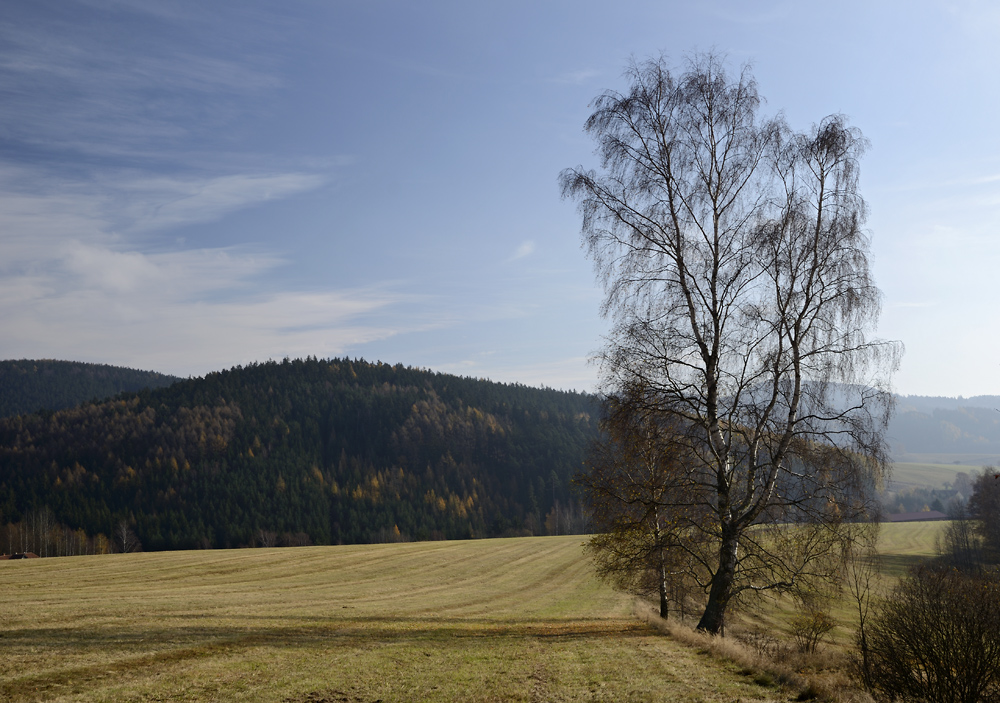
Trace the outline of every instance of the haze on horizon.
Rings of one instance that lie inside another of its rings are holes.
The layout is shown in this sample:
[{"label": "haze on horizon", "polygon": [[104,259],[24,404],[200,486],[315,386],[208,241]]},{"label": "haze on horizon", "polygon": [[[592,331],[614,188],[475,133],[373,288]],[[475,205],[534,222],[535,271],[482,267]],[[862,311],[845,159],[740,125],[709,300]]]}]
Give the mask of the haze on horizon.
[{"label": "haze on horizon", "polygon": [[597,370],[585,362],[608,326],[598,315],[601,294],[581,245],[575,204],[560,199],[556,178],[563,167],[599,165],[582,127],[592,99],[607,89],[622,89],[625,62],[664,53],[677,65],[693,50],[727,54],[732,69],[751,61],[769,112],[782,110],[793,127],[803,129],[832,113],[844,113],[873,143],[862,165],[862,193],[870,204],[875,274],[885,297],[879,336],[903,341],[907,349],[894,386],[902,395],[1000,395],[1000,334],[993,308],[996,264],[1000,259],[1000,133],[996,129],[1000,10],[985,2],[848,2],[832,7],[791,2],[703,2],[552,3],[254,2],[15,0],[0,6],[0,358],[53,358],[106,363],[187,376],[270,358],[349,355],[510,382],[592,390]]}]

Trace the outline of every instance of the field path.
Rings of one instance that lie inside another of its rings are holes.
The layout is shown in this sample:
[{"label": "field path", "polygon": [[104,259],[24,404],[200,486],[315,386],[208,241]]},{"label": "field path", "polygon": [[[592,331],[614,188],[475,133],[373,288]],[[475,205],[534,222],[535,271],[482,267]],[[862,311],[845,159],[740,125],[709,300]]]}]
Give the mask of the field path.
[{"label": "field path", "polygon": [[355,546],[158,553],[0,562],[0,700],[107,701],[421,701],[781,701],[777,691],[759,686],[727,666],[654,632],[633,615],[634,602],[596,580],[579,536]]}]

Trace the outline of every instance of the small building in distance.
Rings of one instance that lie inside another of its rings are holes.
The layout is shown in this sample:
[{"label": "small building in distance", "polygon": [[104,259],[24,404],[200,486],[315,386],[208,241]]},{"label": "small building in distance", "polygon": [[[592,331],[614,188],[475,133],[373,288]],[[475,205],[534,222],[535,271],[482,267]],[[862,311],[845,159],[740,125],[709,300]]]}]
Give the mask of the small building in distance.
[{"label": "small building in distance", "polygon": [[15,553],[8,555],[6,554],[0,555],[0,560],[10,560],[32,558],[39,558],[38,555],[31,552],[26,552],[24,553]]}]

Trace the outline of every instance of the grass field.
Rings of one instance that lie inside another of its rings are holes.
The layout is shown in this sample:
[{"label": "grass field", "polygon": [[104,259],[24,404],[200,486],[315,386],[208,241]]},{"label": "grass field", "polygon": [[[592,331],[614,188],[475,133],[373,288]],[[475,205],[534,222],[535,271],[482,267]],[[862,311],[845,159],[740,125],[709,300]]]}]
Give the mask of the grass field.
[{"label": "grass field", "polygon": [[[886,597],[898,580],[911,568],[937,555],[937,539],[947,525],[947,521],[886,523],[881,526],[879,540],[880,562],[879,577],[873,585],[873,595]],[[795,601],[787,595],[767,602],[763,607],[746,614],[741,620],[746,628],[762,627],[772,631],[783,632],[789,637],[789,622],[797,613]],[[857,615],[856,606],[849,593],[845,591],[839,601],[831,603],[831,615],[840,624],[830,635],[830,642],[841,649],[852,646]]]},{"label": "grass field", "polygon": [[891,481],[893,485],[898,487],[927,486],[935,488],[942,488],[944,483],[953,483],[955,475],[959,472],[965,472],[971,476],[979,471],[980,466],[933,463],[922,463],[896,462],[893,466]]},{"label": "grass field", "polygon": [[905,574],[906,570],[915,565],[936,555],[936,541],[947,525],[947,521],[935,522],[908,522],[883,524],[880,533],[881,570],[884,577],[891,581]]},{"label": "grass field", "polygon": [[[340,701],[757,701],[788,700],[787,693],[754,683],[752,675],[659,634],[636,616],[635,601],[595,581],[580,536],[360,546],[158,553],[0,562],[0,700],[129,701],[236,700],[303,702]],[[933,554],[935,536],[944,523],[902,523],[883,526],[882,542],[888,581],[917,561]]]},{"label": "grass field", "polygon": [[987,453],[908,453],[899,456],[898,460],[903,462],[953,466],[955,470],[976,470],[985,465],[1000,465],[1000,455]]},{"label": "grass field", "polygon": [[777,689],[758,685],[737,669],[656,633],[633,614],[634,602],[595,580],[579,536],[364,546],[158,553],[0,562],[0,700],[127,701],[222,700],[299,701],[591,701],[721,701],[782,700]]}]

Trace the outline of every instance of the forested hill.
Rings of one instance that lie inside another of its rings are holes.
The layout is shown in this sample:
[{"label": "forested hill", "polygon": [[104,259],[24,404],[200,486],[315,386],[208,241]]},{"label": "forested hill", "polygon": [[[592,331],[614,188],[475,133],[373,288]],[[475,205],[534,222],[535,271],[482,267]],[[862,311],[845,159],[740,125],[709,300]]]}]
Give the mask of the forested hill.
[{"label": "forested hill", "polygon": [[83,402],[108,398],[123,392],[133,392],[148,388],[161,388],[172,384],[180,379],[176,377],[153,372],[99,364],[49,360],[0,360],[0,418],[45,410],[58,410],[75,406]]},{"label": "forested hill", "polygon": [[41,511],[68,528],[109,535],[126,519],[147,550],[251,545],[261,535],[284,535],[315,543],[354,543],[399,538],[460,538],[559,531],[572,511],[569,481],[578,472],[596,428],[596,404],[593,396],[477,380],[364,361],[310,359],[256,364],[57,412],[0,419],[0,525],[18,522]]},{"label": "forested hill", "polygon": [[894,454],[897,458],[920,453],[1000,455],[1000,396],[978,396],[970,398],[955,398],[902,396],[897,398],[896,410],[889,427],[888,435]]}]

